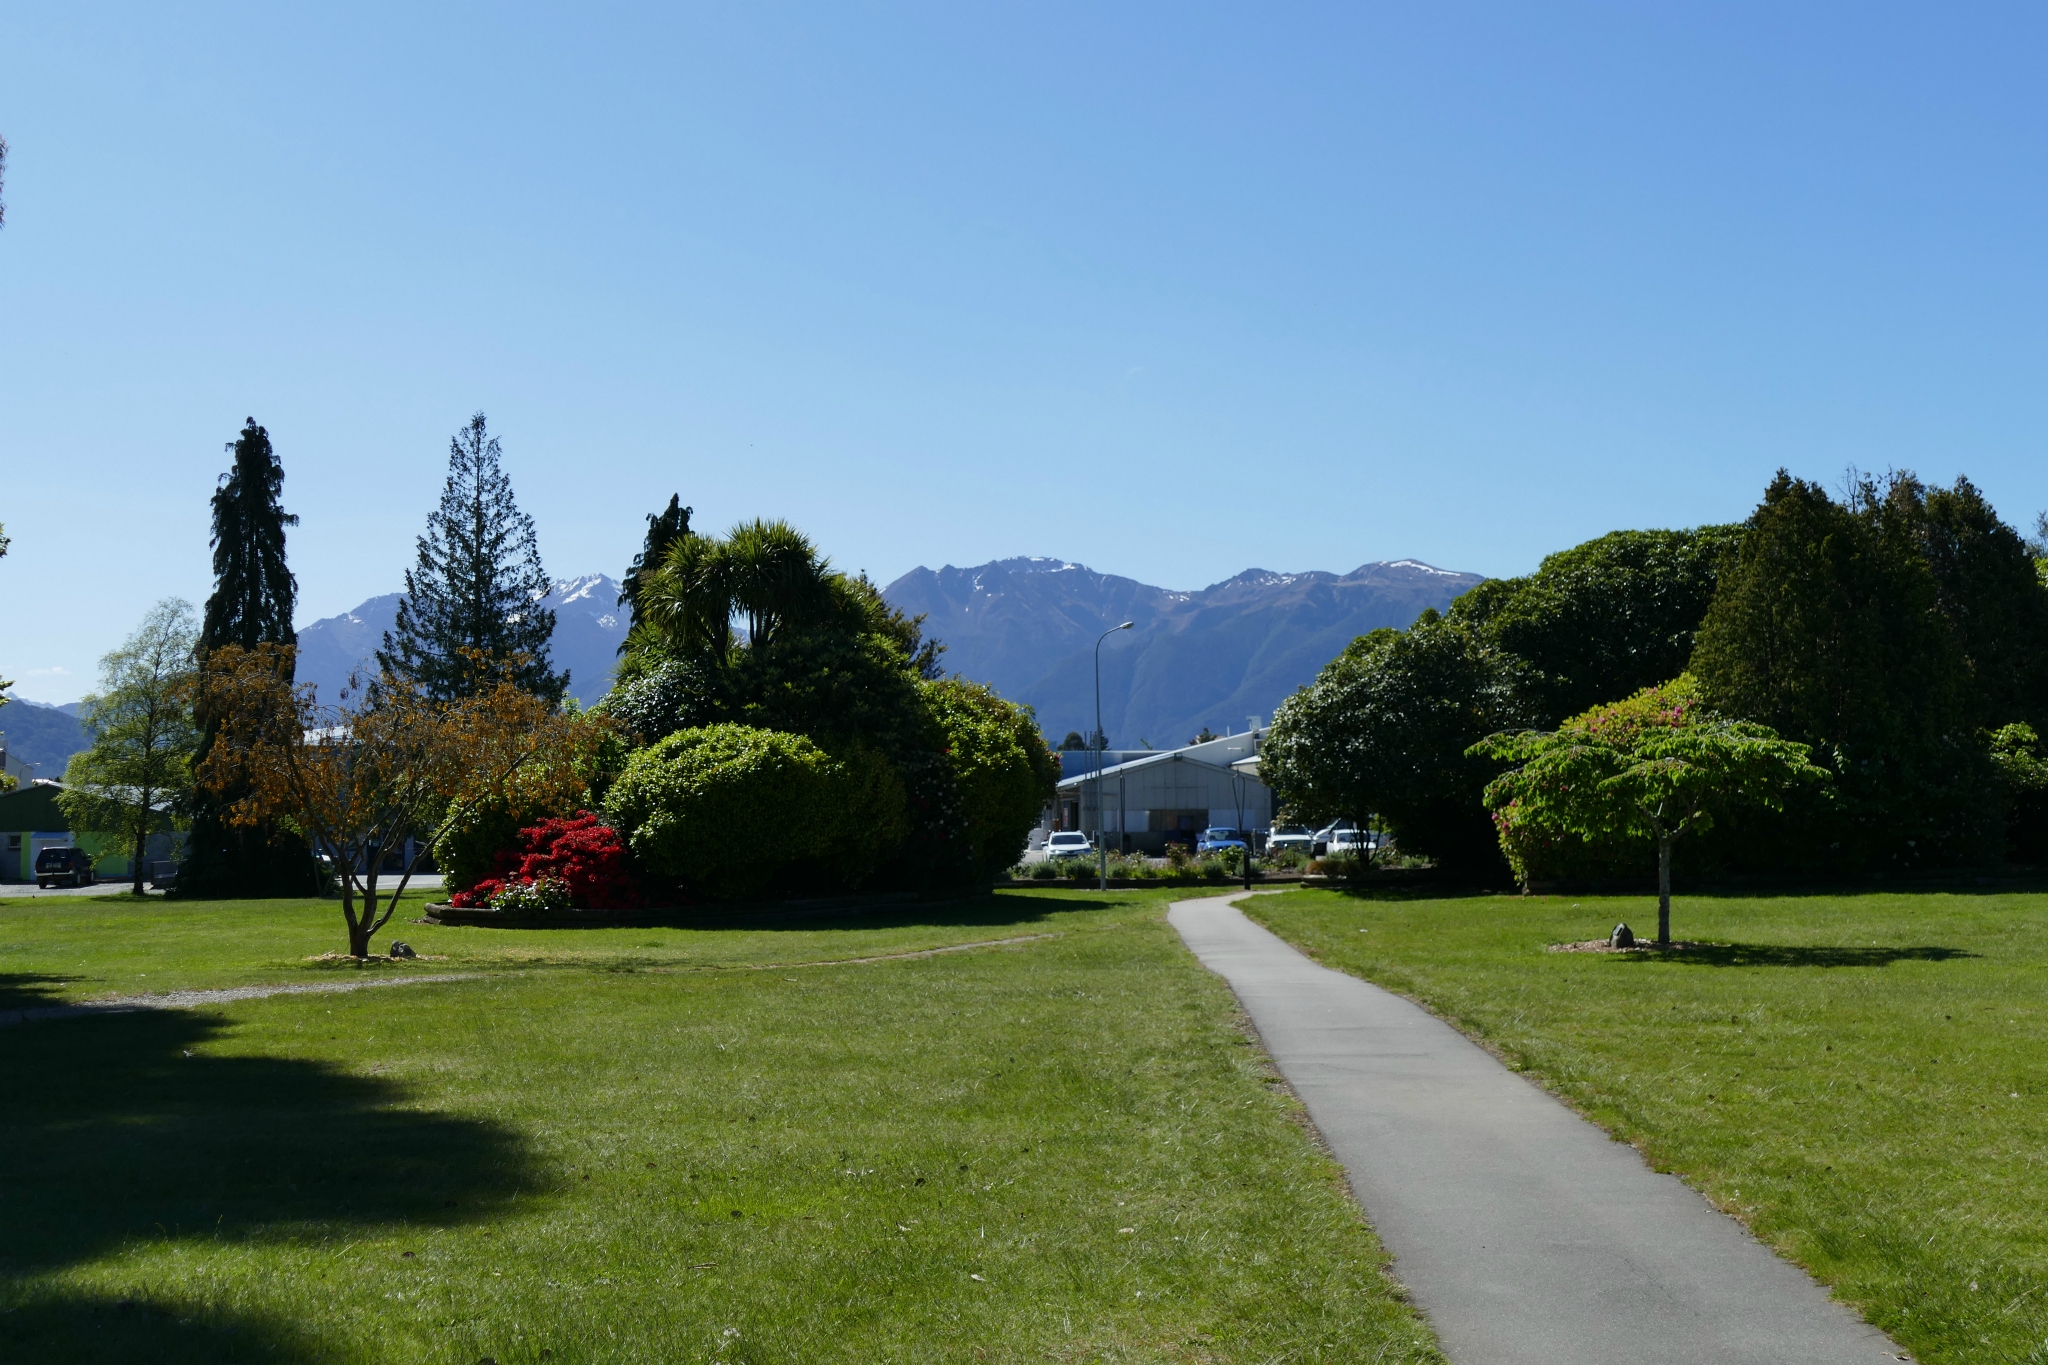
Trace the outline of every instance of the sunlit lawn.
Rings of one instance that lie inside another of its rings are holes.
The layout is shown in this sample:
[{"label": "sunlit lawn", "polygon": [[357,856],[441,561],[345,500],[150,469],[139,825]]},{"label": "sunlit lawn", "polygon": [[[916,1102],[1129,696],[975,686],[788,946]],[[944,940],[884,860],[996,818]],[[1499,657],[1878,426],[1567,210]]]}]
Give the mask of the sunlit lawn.
[{"label": "sunlit lawn", "polygon": [[[961,907],[779,929],[520,932],[404,926],[400,936],[449,962],[376,970],[474,973],[430,985],[21,1024],[0,1031],[0,1359],[440,1361],[1403,1361],[1436,1359],[1425,1330],[1383,1277],[1380,1249],[1236,1022],[1227,991],[1190,960],[1163,922],[1164,894],[1025,892]],[[332,902],[201,905],[44,900],[0,906],[0,1009],[66,998],[261,982],[335,981],[343,970],[304,959],[343,946]],[[808,964],[1036,934],[1014,945],[853,965]]]},{"label": "sunlit lawn", "polygon": [[1726,946],[1667,959],[1545,952],[1546,944],[1603,937],[1619,919],[1654,927],[1654,902],[1635,899],[1478,897],[1447,900],[1376,900],[1316,890],[1254,900],[1247,907],[1256,918],[1329,963],[1419,999],[1744,1219],[1768,1242],[1807,1266],[1925,1362],[2048,1361],[2048,896],[2005,894],[1798,896],[1753,899],[1679,898],[1673,934]]}]

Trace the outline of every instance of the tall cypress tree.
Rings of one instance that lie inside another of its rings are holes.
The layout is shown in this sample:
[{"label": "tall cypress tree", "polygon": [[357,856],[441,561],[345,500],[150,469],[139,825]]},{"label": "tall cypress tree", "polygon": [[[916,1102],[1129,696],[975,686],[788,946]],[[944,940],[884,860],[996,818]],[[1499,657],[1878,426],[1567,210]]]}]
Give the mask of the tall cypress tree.
[{"label": "tall cypress tree", "polygon": [[[627,606],[629,611],[629,631],[640,622],[642,608],[641,599],[646,581],[661,568],[669,546],[689,533],[693,508],[680,506],[679,495],[673,495],[664,513],[647,515],[648,528],[642,552],[633,559],[622,580],[618,604]],[[623,642],[618,649],[621,654],[626,653],[627,645]]]},{"label": "tall cypress tree", "polygon": [[376,656],[380,668],[415,681],[427,695],[446,699],[470,694],[496,681],[498,669],[510,666],[513,680],[527,691],[558,702],[568,686],[569,674],[552,672],[548,653],[555,615],[538,604],[551,587],[540,560],[533,519],[518,510],[509,478],[502,472],[500,442],[488,434],[484,414],[479,411],[451,441],[449,471],[441,502],[418,541],[416,567],[407,571],[394,631],[386,632]]},{"label": "tall cypress tree", "polygon": [[[206,604],[197,650],[200,657],[223,646],[296,645],[293,623],[296,581],[286,564],[286,529],[299,521],[280,507],[283,472],[265,429],[249,417],[237,440],[227,446],[235,461],[212,497],[212,542],[215,589]],[[240,793],[199,790],[194,795],[191,827],[177,885],[178,895],[214,898],[313,895],[319,882],[309,846],[301,836],[273,827],[239,828],[228,823],[224,812]],[[203,728],[195,762],[203,760],[218,736],[220,719],[202,715]]]}]

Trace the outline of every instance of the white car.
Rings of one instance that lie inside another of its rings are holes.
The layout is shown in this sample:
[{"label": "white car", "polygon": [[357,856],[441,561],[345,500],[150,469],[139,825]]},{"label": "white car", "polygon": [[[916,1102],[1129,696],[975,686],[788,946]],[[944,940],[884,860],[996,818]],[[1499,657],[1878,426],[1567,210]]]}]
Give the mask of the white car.
[{"label": "white car", "polygon": [[1289,849],[1297,849],[1305,853],[1310,852],[1316,836],[1304,825],[1278,825],[1271,830],[1266,846],[1269,853],[1275,853]]},{"label": "white car", "polygon": [[1048,858],[1056,859],[1091,855],[1096,851],[1087,833],[1075,831],[1061,831],[1050,834],[1045,847]]},{"label": "white car", "polygon": [[1375,842],[1367,832],[1355,829],[1340,829],[1331,832],[1325,846],[1327,857],[1366,857],[1372,850]]},{"label": "white car", "polygon": [[1334,837],[1343,834],[1357,835],[1357,829],[1347,824],[1333,824],[1315,832],[1312,838],[1310,849],[1311,856],[1320,857],[1328,855],[1330,842]]}]

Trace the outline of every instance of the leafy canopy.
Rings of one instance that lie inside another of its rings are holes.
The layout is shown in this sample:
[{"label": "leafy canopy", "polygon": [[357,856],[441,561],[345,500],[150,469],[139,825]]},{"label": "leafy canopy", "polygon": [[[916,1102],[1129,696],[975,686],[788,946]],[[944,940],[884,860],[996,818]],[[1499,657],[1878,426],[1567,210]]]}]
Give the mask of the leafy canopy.
[{"label": "leafy canopy", "polygon": [[1702,705],[1696,681],[1686,674],[1668,684],[1649,688],[1622,702],[1592,708],[1550,732],[1532,731],[1495,735],[1472,747],[1471,754],[1515,765],[1488,784],[1483,799],[1495,818],[1503,851],[1526,882],[1532,852],[1557,839],[1621,840],[1654,846],[1663,862],[1674,839],[1709,829],[1718,813],[1746,805],[1780,810],[1787,795],[1806,782],[1825,782],[1829,775],[1810,761],[1809,747],[1779,738],[1769,727],[1719,716]]}]

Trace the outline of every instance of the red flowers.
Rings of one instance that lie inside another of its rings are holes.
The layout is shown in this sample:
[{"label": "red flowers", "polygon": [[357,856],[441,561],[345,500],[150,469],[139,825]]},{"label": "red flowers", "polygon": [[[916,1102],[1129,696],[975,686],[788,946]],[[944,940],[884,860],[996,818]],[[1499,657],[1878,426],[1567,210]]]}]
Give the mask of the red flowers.
[{"label": "red flowers", "polygon": [[457,907],[488,906],[502,887],[552,877],[567,883],[573,907],[580,909],[627,909],[641,904],[641,889],[628,864],[628,852],[616,832],[585,810],[568,819],[552,818],[520,831],[516,845],[497,852],[491,875],[451,897]]}]

